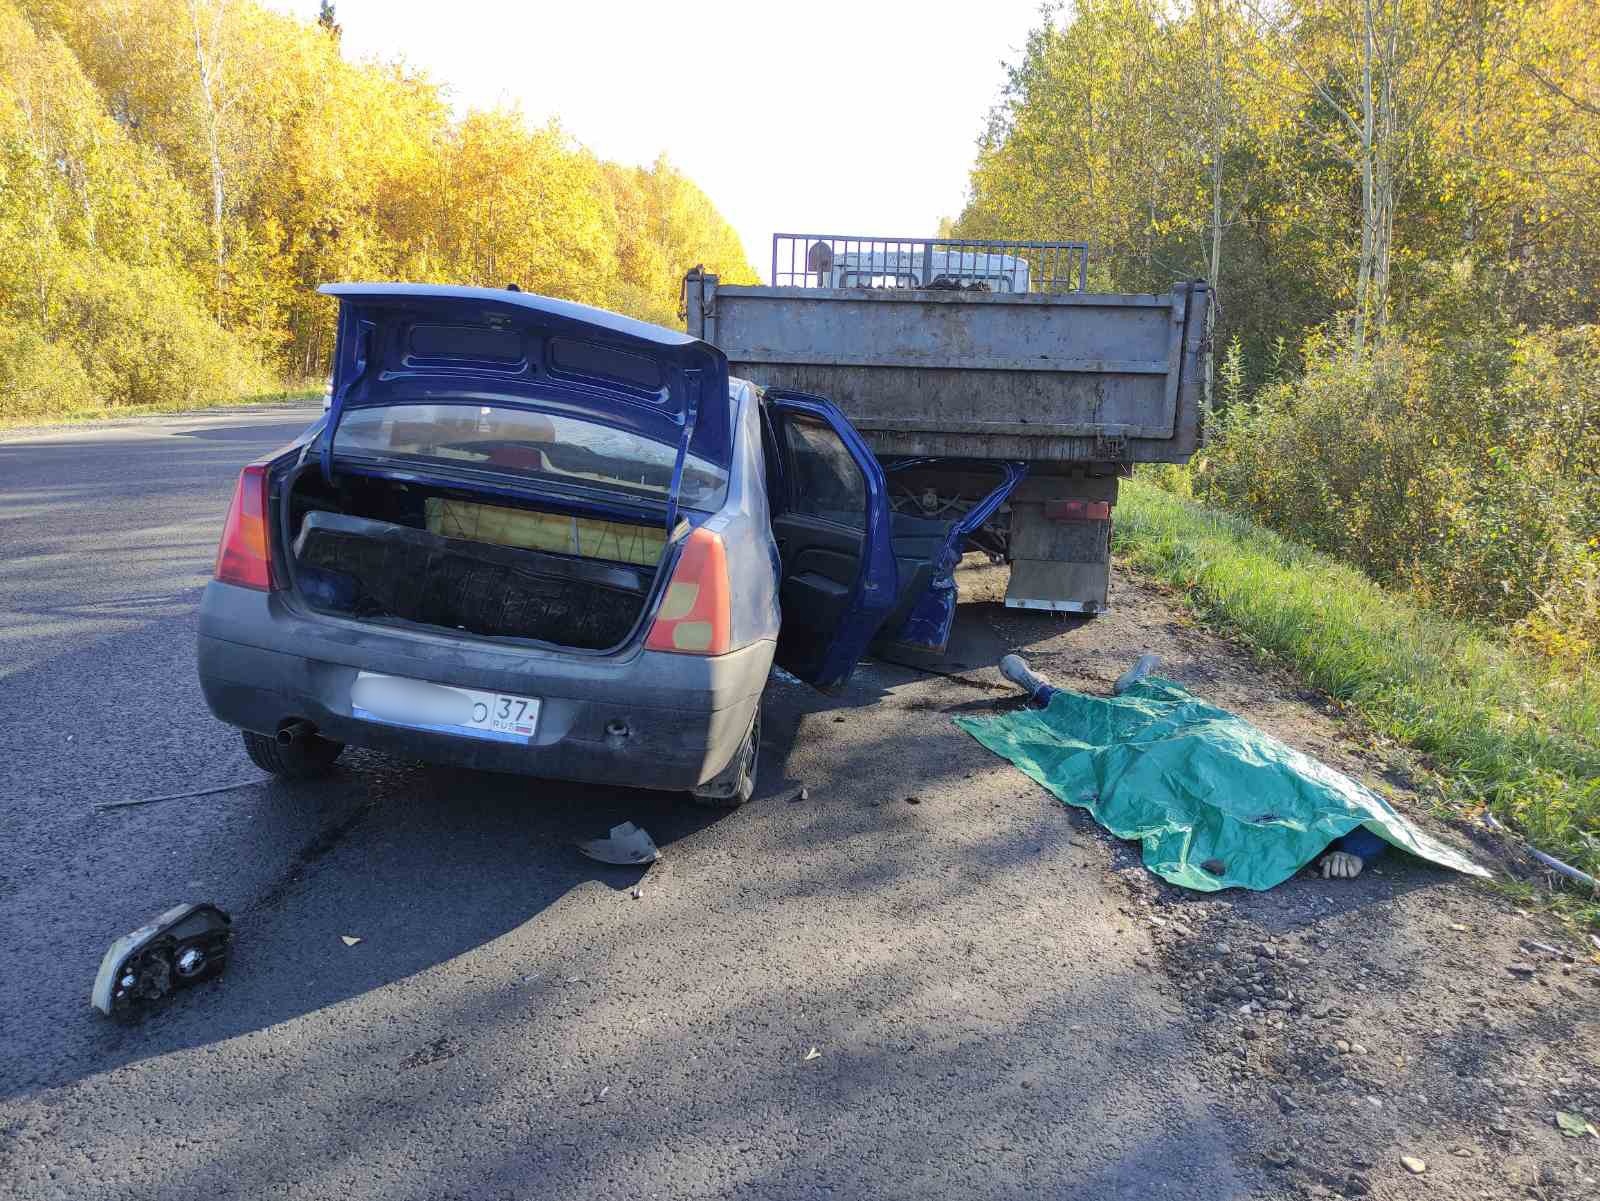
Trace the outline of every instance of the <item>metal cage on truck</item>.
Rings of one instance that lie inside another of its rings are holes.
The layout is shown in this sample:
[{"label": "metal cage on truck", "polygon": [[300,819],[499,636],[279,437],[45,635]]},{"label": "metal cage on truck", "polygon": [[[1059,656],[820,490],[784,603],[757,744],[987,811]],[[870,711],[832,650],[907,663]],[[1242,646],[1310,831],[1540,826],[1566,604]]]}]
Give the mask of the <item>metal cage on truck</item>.
[{"label": "metal cage on truck", "polygon": [[769,277],[774,286],[810,288],[823,287],[923,288],[963,286],[970,289],[1010,292],[1043,292],[1084,291],[1087,285],[1088,251],[1087,243],[960,239],[921,239],[808,234],[775,234]]}]

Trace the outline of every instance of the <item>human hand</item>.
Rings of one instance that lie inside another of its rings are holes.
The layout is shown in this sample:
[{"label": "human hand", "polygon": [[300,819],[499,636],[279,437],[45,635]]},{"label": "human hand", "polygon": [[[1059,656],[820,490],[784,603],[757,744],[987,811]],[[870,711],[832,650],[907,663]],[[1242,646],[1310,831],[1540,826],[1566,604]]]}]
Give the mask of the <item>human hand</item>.
[{"label": "human hand", "polygon": [[1331,852],[1323,857],[1319,863],[1323,879],[1354,879],[1360,874],[1364,866],[1364,860],[1359,856],[1345,852]]}]

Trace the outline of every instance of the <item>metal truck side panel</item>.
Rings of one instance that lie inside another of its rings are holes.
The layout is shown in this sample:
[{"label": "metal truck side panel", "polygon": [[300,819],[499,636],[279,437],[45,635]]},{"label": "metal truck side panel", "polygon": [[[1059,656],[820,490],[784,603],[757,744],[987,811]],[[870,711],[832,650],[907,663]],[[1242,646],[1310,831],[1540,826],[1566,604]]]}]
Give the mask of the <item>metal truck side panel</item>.
[{"label": "metal truck side panel", "polygon": [[1199,445],[1205,284],[1184,284],[1163,295],[938,292],[920,289],[836,289],[721,286],[713,275],[691,274],[686,283],[688,330],[724,350],[737,373],[769,386],[826,394],[840,406],[878,454],[1085,462],[1185,461]]}]

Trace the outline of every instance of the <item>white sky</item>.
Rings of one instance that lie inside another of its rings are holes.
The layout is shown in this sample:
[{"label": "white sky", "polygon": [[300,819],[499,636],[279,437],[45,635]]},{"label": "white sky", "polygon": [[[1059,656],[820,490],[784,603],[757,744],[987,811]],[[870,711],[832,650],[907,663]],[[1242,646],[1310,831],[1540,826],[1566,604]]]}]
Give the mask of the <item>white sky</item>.
[{"label": "white sky", "polygon": [[[792,4],[722,0],[671,3],[628,0],[335,0],[347,58],[401,58],[445,84],[458,107],[518,102],[532,124],[557,116],[568,132],[606,159],[647,164],[661,151],[702,187],[739,232],[753,265],[766,276],[773,232],[930,236],[941,216],[957,216],[964,204],[977,136],[1004,80],[1002,61],[1015,61],[1039,15],[1039,0],[991,0],[979,5],[938,0],[814,0]],[[318,0],[269,0],[277,8],[314,20]]]}]

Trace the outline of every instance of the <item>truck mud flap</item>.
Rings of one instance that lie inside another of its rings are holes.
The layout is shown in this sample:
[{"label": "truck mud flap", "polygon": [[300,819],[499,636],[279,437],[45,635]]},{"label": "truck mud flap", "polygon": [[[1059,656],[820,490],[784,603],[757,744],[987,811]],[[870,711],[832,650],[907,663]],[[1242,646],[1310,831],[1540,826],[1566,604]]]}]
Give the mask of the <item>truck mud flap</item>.
[{"label": "truck mud flap", "polygon": [[1006,607],[1093,615],[1108,608],[1110,571],[1111,502],[1093,499],[1062,498],[1050,500],[1013,502],[1011,513],[1011,573],[1005,600]]}]

